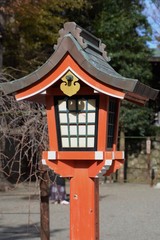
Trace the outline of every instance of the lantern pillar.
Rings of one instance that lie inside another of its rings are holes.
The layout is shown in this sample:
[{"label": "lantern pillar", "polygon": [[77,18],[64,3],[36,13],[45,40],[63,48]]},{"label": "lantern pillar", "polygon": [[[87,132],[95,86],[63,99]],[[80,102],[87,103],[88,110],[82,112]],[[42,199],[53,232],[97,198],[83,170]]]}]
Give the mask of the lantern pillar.
[{"label": "lantern pillar", "polygon": [[70,239],[73,240],[92,239],[94,240],[99,239],[99,188],[98,179],[89,177],[87,168],[85,168],[84,164],[79,164],[79,167],[75,169],[75,173],[73,178],[71,178],[70,183]]},{"label": "lantern pillar", "polygon": [[[120,104],[118,99],[114,99],[104,94],[89,94],[91,90],[87,88],[88,96],[84,97],[83,92],[76,96],[71,98],[65,97],[57,90],[58,95],[54,97],[52,88],[47,90],[47,113],[49,134],[50,146],[50,151],[46,152],[43,152],[43,159],[46,164],[58,174],[63,177],[70,177],[70,240],[99,240],[99,175],[110,174],[118,169],[122,164],[124,157],[123,153],[116,150],[118,127],[118,116]],[[84,144],[82,149],[72,147],[72,144],[78,144],[78,141],[74,143],[71,138],[77,139],[78,137],[82,137],[84,142],[79,141],[79,143]],[[76,133],[71,131],[73,125],[77,129],[80,127],[84,126],[83,130],[86,129],[86,132],[77,131]],[[87,129],[93,129],[93,125],[95,127],[94,134]],[[108,133],[110,138],[109,144],[107,146],[108,137]],[[96,147],[94,149],[93,138],[96,143]],[[88,150],[88,146],[92,146],[92,149]],[[64,126],[67,131],[63,133]],[[68,142],[71,146],[66,148]],[[76,124],[74,120],[76,115]],[[81,123],[80,120],[84,120]],[[52,129],[58,129],[55,131]]]}]

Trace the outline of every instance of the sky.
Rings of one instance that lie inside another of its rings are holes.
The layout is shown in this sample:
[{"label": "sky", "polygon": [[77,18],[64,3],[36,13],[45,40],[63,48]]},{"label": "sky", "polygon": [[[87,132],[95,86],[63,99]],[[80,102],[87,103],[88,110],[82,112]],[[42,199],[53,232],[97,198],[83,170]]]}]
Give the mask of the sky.
[{"label": "sky", "polygon": [[148,21],[151,25],[153,33],[152,42],[147,45],[151,48],[156,48],[158,44],[158,42],[155,37],[156,35],[159,36],[160,36],[160,9],[158,10],[152,2],[151,0],[145,0],[146,5],[145,14],[147,17]]}]

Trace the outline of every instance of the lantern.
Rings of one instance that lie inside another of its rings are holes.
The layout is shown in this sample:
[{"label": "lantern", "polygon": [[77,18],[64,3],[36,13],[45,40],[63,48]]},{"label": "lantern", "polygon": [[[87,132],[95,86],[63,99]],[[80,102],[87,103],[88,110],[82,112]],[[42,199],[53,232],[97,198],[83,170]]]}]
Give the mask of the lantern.
[{"label": "lantern", "polygon": [[16,100],[27,100],[42,103],[46,105],[48,127],[49,143],[49,151],[43,151],[42,162],[61,176],[70,178],[70,240],[99,240],[99,229],[98,178],[100,174],[109,175],[119,169],[124,160],[124,153],[117,150],[118,127],[120,104],[123,99],[142,105],[150,99],[157,99],[158,91],[147,86],[134,79],[129,79],[122,76],[115,71],[108,63],[109,59],[105,50],[105,45],[97,38],[77,25],[73,22],[64,24],[64,28],[60,30],[60,37],[55,47],[55,51],[45,64],[37,70],[24,78],[8,83],[1,84],[1,88],[6,94],[15,93]]}]

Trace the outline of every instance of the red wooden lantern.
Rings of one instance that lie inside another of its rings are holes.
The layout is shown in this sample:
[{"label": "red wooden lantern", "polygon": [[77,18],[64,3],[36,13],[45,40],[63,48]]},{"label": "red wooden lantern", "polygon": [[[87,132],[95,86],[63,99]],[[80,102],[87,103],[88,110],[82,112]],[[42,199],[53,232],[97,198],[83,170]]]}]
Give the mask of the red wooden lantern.
[{"label": "red wooden lantern", "polygon": [[49,145],[49,151],[43,152],[42,162],[48,166],[61,176],[70,178],[70,239],[73,240],[99,240],[99,232],[98,201],[99,197],[98,190],[98,180],[99,174],[109,175],[119,169],[124,160],[124,153],[117,150],[117,143],[120,103],[124,99],[143,105],[146,101],[157,97],[158,91],[150,88],[136,80],[123,77],[115,71],[108,63],[108,58],[104,49],[105,45],[98,39],[72,22],[64,24],[64,28],[60,30],[60,37],[54,53],[42,67],[24,78],[8,83],[2,84],[1,87],[7,94],[15,92],[16,100],[29,100],[44,103],[46,107],[48,123]]}]

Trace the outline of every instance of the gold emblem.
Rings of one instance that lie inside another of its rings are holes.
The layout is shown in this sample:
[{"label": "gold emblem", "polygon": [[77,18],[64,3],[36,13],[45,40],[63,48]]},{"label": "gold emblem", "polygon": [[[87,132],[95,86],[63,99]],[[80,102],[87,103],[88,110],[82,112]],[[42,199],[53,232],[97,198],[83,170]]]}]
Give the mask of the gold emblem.
[{"label": "gold emblem", "polygon": [[70,71],[68,71],[62,78],[61,80],[63,81],[60,86],[60,88],[64,94],[68,96],[72,96],[76,94],[79,90],[80,88],[80,84],[78,82],[79,79]]}]

